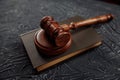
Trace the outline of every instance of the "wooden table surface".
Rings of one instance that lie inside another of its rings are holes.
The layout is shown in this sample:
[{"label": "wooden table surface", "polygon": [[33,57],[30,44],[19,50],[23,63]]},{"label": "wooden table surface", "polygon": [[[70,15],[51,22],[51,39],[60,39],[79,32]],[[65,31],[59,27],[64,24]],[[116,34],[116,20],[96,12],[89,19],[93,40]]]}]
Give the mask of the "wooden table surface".
[{"label": "wooden table surface", "polygon": [[[0,0],[0,80],[53,80],[120,80],[120,6],[115,5],[97,1],[93,0]],[[82,55],[80,55],[57,65],[49,69],[39,73],[38,74],[36,70],[34,70],[28,57],[22,42],[19,35],[28,31],[35,29],[39,27],[39,22],[42,17],[48,15],[53,16],[58,22],[76,15],[79,15],[87,19],[88,18],[104,14],[108,13],[111,13],[115,15],[115,19],[112,21],[108,23],[101,25],[97,25],[96,30],[103,38],[103,44],[99,47],[89,51]]]}]

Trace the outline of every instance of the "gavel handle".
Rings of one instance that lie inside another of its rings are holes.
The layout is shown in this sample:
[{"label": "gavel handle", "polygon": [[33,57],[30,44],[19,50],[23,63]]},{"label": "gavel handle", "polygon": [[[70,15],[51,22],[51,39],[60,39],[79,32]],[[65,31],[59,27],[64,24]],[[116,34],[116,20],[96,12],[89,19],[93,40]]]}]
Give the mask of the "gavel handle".
[{"label": "gavel handle", "polygon": [[63,27],[65,31],[69,31],[69,30],[81,27],[88,26],[95,24],[108,22],[109,21],[113,19],[113,15],[111,14],[107,14],[105,15],[99,16],[85,20],[79,22],[73,23],[72,23],[69,25],[62,25],[62,27]]}]

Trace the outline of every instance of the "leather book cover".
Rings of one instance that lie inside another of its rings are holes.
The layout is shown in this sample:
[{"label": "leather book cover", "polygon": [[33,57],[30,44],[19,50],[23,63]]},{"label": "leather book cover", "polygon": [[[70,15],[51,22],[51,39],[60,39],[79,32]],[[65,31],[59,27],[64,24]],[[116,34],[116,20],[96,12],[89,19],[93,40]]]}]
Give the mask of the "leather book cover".
[{"label": "leather book cover", "polygon": [[[73,31],[71,31],[72,35],[72,44],[69,50],[64,53],[60,55],[54,56],[52,57],[44,56],[40,53],[37,50],[35,46],[34,41],[33,42],[35,32],[39,30],[41,28],[33,30],[29,32],[22,34],[21,35],[22,40],[28,55],[32,63],[33,67],[37,69],[37,71],[41,71],[46,69],[65,60],[66,60],[81,53],[83,53],[83,52],[95,47],[99,46],[102,42],[101,42],[102,40],[100,35],[92,28],[84,27],[85,28],[80,28]],[[71,22],[76,22],[84,19],[80,18],[82,17],[76,16],[74,17],[73,17],[69,19],[65,20],[59,23],[63,24],[64,23],[69,24]]]}]

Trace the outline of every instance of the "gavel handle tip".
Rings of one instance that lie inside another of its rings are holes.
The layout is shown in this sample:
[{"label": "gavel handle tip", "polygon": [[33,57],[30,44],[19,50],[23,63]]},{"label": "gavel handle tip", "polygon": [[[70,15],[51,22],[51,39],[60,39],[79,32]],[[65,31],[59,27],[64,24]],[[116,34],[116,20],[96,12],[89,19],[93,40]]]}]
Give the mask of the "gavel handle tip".
[{"label": "gavel handle tip", "polygon": [[108,19],[108,20],[112,20],[115,16],[113,14],[109,14],[107,15]]}]

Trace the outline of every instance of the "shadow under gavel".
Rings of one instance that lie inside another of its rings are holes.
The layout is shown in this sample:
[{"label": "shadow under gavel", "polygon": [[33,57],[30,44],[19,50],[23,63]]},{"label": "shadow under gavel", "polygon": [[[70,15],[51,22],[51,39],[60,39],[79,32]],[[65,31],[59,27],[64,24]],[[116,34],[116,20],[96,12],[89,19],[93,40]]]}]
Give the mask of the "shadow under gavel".
[{"label": "shadow under gavel", "polygon": [[70,46],[72,41],[70,30],[72,30],[76,28],[84,27],[85,26],[89,26],[95,24],[104,23],[112,20],[113,19],[113,15],[112,14],[109,14],[105,15],[99,16],[85,20],[79,22],[75,22],[77,23],[72,22],[69,24],[65,24],[59,25],[59,23],[54,20],[51,16],[47,16],[43,17],[40,23],[40,25],[42,29],[36,32],[35,36],[34,37],[34,42],[38,50],[39,51],[46,55],[56,55],[64,52],[69,49]]}]

